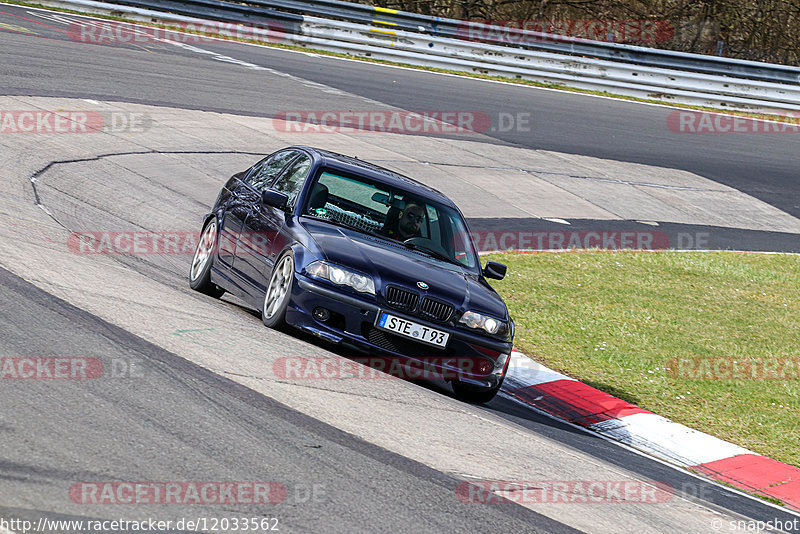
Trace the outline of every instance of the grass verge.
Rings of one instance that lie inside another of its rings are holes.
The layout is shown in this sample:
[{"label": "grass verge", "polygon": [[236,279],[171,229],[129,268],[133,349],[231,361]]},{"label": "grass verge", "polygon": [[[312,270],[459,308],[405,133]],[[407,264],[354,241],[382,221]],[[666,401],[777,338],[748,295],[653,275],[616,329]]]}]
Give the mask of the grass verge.
[{"label": "grass verge", "polygon": [[[667,252],[650,253],[589,251],[570,253],[499,254],[486,257],[509,265],[509,273],[505,280],[492,284],[505,298],[516,324],[515,347],[551,368],[680,423],[789,464],[800,466],[800,341],[800,256],[743,254],[730,252]],[[733,360],[744,370],[734,377]],[[675,364],[678,358],[692,363]]]}]

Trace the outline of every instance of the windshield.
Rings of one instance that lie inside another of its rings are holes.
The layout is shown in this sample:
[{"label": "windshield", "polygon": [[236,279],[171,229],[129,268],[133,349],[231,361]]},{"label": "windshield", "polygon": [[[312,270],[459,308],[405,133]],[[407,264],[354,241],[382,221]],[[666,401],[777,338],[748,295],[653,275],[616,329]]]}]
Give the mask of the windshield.
[{"label": "windshield", "polygon": [[309,196],[303,213],[330,220],[358,231],[381,236],[387,239],[401,242],[414,249],[439,259],[473,269],[477,267],[477,258],[468,232],[462,217],[456,210],[444,205],[415,197],[412,193],[350,175],[344,176],[330,170],[323,170]]}]

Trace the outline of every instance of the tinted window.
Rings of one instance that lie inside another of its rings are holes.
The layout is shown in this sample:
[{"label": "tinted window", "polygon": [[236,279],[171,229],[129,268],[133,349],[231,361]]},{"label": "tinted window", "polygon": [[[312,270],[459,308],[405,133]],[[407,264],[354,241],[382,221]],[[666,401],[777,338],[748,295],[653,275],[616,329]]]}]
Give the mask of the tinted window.
[{"label": "tinted window", "polygon": [[309,172],[311,165],[311,159],[303,153],[290,167],[285,173],[281,175],[275,183],[271,187],[271,189],[285,193],[289,196],[289,201],[288,205],[293,205],[296,198],[300,191]]},{"label": "tinted window", "polygon": [[256,189],[260,191],[267,189],[281,172],[299,153],[297,150],[286,150],[277,153],[264,161],[245,181]]}]

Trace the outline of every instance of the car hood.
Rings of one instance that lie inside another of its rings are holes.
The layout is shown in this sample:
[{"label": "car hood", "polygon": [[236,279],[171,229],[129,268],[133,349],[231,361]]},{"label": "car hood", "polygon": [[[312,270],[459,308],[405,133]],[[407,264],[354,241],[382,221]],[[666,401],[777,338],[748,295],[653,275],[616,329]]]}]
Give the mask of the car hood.
[{"label": "car hood", "polygon": [[[507,309],[499,295],[480,279],[478,275],[456,265],[438,260],[422,253],[411,250],[399,243],[395,243],[320,221],[308,220],[302,223],[325,258],[333,263],[352,268],[372,276],[375,281],[377,290],[382,294],[385,285],[396,284],[409,288],[421,294],[442,299],[462,309],[485,313],[503,319],[507,318]],[[416,282],[423,282],[430,287],[424,291],[419,289]]]}]

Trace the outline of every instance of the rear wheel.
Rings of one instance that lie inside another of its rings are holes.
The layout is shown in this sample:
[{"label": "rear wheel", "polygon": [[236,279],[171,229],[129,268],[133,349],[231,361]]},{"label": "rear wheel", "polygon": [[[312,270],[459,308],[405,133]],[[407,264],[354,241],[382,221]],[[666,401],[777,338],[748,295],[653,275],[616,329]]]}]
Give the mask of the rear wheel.
[{"label": "rear wheel", "polygon": [[216,246],[218,234],[218,227],[216,218],[212,218],[205,226],[202,231],[192,263],[189,275],[189,283],[191,288],[195,290],[218,299],[226,291],[219,287],[212,282],[210,278],[211,268],[213,264],[213,256]]},{"label": "rear wheel", "polygon": [[262,310],[262,319],[265,325],[272,328],[277,328],[285,325],[285,317],[290,297],[294,276],[294,258],[291,249],[287,249],[277,260],[266,289],[264,303]]},{"label": "rear wheel", "polygon": [[455,379],[452,383],[453,390],[456,397],[461,400],[478,404],[483,404],[492,400],[499,391],[502,385],[502,381],[496,386],[492,388],[481,388],[466,384],[456,380]]}]

